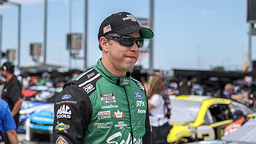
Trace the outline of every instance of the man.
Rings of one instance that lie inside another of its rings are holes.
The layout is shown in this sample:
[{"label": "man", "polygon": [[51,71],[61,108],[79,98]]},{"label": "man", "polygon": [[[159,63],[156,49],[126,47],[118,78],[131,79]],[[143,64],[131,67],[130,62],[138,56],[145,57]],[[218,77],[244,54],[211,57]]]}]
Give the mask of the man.
[{"label": "man", "polygon": [[14,120],[9,107],[7,102],[0,98],[0,143],[3,142],[4,142],[4,136],[7,135],[11,144],[18,144],[18,137],[15,129],[16,129],[15,121]]},{"label": "man", "polygon": [[[22,91],[22,87],[20,83],[14,74],[14,66],[13,64],[9,62],[5,62],[2,66],[1,69],[2,75],[5,79],[5,81],[3,91],[1,97],[1,98],[7,102],[11,110],[11,113],[14,118],[16,125],[18,125],[19,117],[19,112],[21,105],[23,101],[23,97],[21,91]],[[4,137],[7,139],[8,139],[8,137]],[[6,143],[8,143],[7,141]]]},{"label": "man", "polygon": [[191,81],[191,86],[192,86],[191,90],[191,94],[193,95],[197,95],[202,96],[204,94],[204,90],[203,87],[198,84],[198,80],[195,78],[194,77]]},{"label": "man", "polygon": [[225,98],[238,101],[238,102],[242,102],[243,100],[243,96],[241,95],[236,95],[234,92],[234,86],[232,84],[228,83],[227,83],[224,88],[223,94],[222,97]]},{"label": "man", "polygon": [[104,20],[100,26],[98,35],[99,47],[102,52],[102,58],[98,60],[97,64],[92,68],[83,73],[75,79],[66,83],[62,91],[55,100],[55,113],[53,135],[54,143],[70,143],[74,144],[89,143],[133,143],[139,144],[144,143],[151,144],[151,135],[148,116],[147,101],[144,87],[140,82],[130,77],[130,72],[133,68],[139,56],[140,49],[143,45],[143,39],[153,38],[153,32],[149,29],[141,27],[140,26],[137,20],[132,14],[125,12],[120,12],[111,15]]}]

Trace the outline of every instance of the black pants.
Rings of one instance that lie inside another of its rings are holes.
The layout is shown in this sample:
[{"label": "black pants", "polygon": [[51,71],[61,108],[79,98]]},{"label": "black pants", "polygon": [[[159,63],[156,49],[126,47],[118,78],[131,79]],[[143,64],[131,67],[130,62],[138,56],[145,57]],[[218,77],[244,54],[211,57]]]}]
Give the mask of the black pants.
[{"label": "black pants", "polygon": [[158,127],[153,127],[152,125],[152,132],[153,144],[167,144],[167,135],[169,134],[172,127],[172,126],[167,123],[163,125]]},{"label": "black pants", "polygon": [[0,142],[4,142],[3,136],[1,130],[0,133]]}]

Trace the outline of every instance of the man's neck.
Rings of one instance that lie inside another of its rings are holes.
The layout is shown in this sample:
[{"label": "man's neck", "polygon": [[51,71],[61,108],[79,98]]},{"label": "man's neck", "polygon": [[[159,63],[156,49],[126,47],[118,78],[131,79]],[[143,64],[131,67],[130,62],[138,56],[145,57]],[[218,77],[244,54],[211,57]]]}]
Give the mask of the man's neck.
[{"label": "man's neck", "polygon": [[112,65],[107,61],[106,61],[102,59],[101,60],[101,61],[104,67],[112,74],[118,77],[125,77],[126,76],[126,72],[124,71],[119,71]]}]

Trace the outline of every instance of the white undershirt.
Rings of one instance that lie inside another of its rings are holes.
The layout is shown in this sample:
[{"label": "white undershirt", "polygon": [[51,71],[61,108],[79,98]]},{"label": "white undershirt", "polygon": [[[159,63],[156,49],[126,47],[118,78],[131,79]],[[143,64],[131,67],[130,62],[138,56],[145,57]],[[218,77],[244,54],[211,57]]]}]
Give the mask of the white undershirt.
[{"label": "white undershirt", "polygon": [[150,125],[156,127],[161,126],[168,122],[168,118],[166,116],[165,118],[164,107],[164,103],[165,103],[163,98],[162,96],[158,94],[154,94],[149,101],[150,101],[150,103],[155,107],[149,111],[150,116],[149,117],[150,121]]}]

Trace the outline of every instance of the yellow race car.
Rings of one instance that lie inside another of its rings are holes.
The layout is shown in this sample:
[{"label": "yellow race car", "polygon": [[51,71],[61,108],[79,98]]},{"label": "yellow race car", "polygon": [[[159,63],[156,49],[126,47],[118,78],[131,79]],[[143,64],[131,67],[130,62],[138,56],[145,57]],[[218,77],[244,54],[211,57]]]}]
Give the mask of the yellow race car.
[{"label": "yellow race car", "polygon": [[173,126],[173,127],[167,137],[168,143],[176,143],[174,144],[193,142],[193,141],[210,140],[221,139],[224,135],[224,130],[225,126],[233,121],[233,114],[236,110],[240,110],[248,117],[253,117],[256,115],[256,111],[242,104],[228,99],[218,98],[214,98],[207,96],[200,96],[185,95],[181,96],[171,97],[171,116],[169,120],[169,124]]}]

